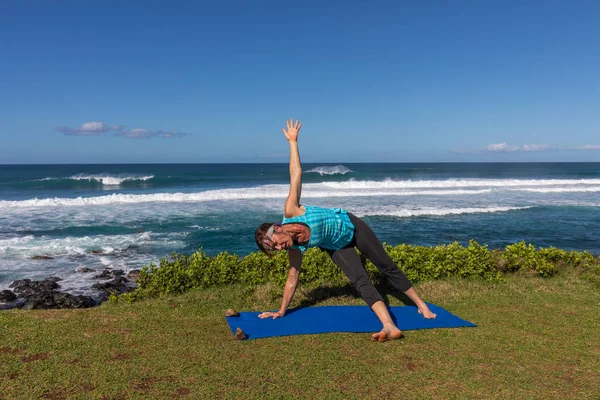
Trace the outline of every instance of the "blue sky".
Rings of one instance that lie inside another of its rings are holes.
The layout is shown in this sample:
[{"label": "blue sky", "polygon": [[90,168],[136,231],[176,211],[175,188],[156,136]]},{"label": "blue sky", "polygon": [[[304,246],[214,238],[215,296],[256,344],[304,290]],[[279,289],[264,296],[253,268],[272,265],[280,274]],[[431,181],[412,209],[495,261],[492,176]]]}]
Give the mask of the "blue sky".
[{"label": "blue sky", "polygon": [[306,162],[600,161],[600,1],[470,1],[440,2],[375,1],[234,1],[222,2],[36,1],[0,2],[0,163],[285,162],[289,151],[281,130],[287,118],[300,118],[304,124],[300,136],[301,158]]}]

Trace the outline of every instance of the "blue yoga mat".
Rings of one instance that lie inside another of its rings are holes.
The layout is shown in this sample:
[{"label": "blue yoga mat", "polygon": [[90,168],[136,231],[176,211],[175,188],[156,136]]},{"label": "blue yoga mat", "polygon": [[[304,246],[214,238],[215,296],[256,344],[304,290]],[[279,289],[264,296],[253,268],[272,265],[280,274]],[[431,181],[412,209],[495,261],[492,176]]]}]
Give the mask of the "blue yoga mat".
[{"label": "blue yoga mat", "polygon": [[[368,306],[320,306],[295,309],[290,309],[284,317],[273,320],[272,318],[262,319],[258,318],[259,312],[240,312],[238,317],[225,317],[233,334],[238,327],[242,329],[248,339],[253,339],[277,336],[339,332],[378,332],[381,328],[381,324],[376,316]],[[427,303],[432,312],[438,315],[435,319],[425,319],[417,310],[416,306],[397,306],[389,307],[390,313],[398,327],[402,330],[411,330],[441,328],[472,327],[477,325],[460,318],[440,307],[433,304]]]}]

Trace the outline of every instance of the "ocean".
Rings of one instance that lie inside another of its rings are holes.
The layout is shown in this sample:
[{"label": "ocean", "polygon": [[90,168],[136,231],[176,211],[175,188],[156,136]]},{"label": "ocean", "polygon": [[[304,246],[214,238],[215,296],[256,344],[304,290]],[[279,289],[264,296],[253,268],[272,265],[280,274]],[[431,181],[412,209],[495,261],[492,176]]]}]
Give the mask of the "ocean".
[{"label": "ocean", "polygon": [[[60,276],[62,290],[76,294],[93,294],[88,287],[95,282],[90,275],[75,272],[79,268],[133,270],[175,252],[189,254],[202,248],[209,256],[225,251],[243,256],[257,250],[254,240],[254,230],[260,223],[280,221],[289,186],[288,164],[106,164],[96,165],[0,165],[0,290],[7,288],[14,279],[41,279],[51,276]],[[500,248],[523,240],[539,247],[554,247],[600,253],[600,163],[398,163],[328,164],[303,164],[302,202],[312,205],[344,208],[365,220],[381,240],[390,244],[437,245],[457,241],[465,246],[471,238],[492,248]]]}]

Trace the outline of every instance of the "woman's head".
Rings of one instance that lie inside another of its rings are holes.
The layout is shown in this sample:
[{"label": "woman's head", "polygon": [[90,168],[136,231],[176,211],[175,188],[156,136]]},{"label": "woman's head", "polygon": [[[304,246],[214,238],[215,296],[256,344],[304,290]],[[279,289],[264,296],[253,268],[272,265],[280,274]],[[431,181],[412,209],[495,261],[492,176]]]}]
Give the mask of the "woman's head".
[{"label": "woman's head", "polygon": [[263,223],[256,229],[255,234],[255,239],[256,243],[260,250],[268,256],[270,257],[274,254],[272,253],[274,249],[272,238],[273,233],[277,224],[273,223]]},{"label": "woman's head", "polygon": [[280,224],[274,223],[264,223],[259,226],[255,232],[255,240],[259,249],[269,257],[273,256],[275,251],[289,248],[293,243],[292,237],[283,230]]}]

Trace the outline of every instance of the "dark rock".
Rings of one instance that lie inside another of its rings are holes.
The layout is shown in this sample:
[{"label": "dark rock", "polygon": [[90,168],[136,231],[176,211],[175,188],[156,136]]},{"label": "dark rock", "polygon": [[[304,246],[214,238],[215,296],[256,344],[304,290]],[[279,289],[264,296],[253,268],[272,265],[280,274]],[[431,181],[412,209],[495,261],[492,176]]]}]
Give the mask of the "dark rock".
[{"label": "dark rock", "polygon": [[24,304],[25,303],[21,300],[16,300],[16,301],[5,303],[0,304],[0,310],[8,310],[16,308],[21,308]]},{"label": "dark rock", "polygon": [[110,270],[105,270],[100,273],[100,274],[93,276],[93,279],[108,279],[112,278],[111,273],[110,275]]},{"label": "dark rock", "polygon": [[12,292],[8,290],[3,290],[1,291],[0,292],[0,302],[11,302],[15,300],[16,300],[17,296]]},{"label": "dark rock", "polygon": [[95,304],[94,300],[88,296],[75,296],[68,293],[64,293],[52,290],[53,291],[47,291],[39,292],[24,298],[24,304],[22,308],[26,310],[35,309],[45,309],[68,308],[88,308],[94,306]]},{"label": "dark rock", "polygon": [[32,282],[31,279],[23,279],[21,280],[17,280],[12,282],[9,286],[9,288],[13,288],[22,284]]},{"label": "dark rock", "polygon": [[76,272],[80,273],[84,273],[95,272],[95,270],[87,267],[77,267],[76,270]]},{"label": "dark rock", "polygon": [[127,275],[127,279],[128,279],[135,282],[136,281],[139,279],[140,271],[139,269],[138,269],[130,271]]},{"label": "dark rock", "polygon": [[38,292],[28,295],[24,296],[25,302],[24,306],[22,308],[26,310],[35,309],[46,309],[59,308],[54,300],[54,294],[60,292],[50,291],[44,291],[42,292]]},{"label": "dark rock", "polygon": [[26,310],[31,310],[35,308],[36,303],[34,302],[25,302],[21,308],[21,309]]},{"label": "dark rock", "polygon": [[103,254],[102,250],[91,250],[90,249],[89,254]]},{"label": "dark rock", "polygon": [[86,308],[93,307],[95,304],[94,300],[90,297],[81,295],[77,296],[66,293],[57,292],[53,297],[56,304],[61,308]]},{"label": "dark rock", "polygon": [[93,279],[109,279],[124,275],[124,271],[122,270],[112,270],[106,269],[99,274],[93,277]]},{"label": "dark rock", "polygon": [[34,256],[30,258],[33,260],[51,260],[55,258],[48,256],[47,256]]},{"label": "dark rock", "polygon": [[30,296],[36,293],[54,290],[60,287],[53,279],[55,278],[50,278],[45,280],[39,281],[32,281],[29,279],[18,280],[13,282],[9,287],[14,289],[12,290],[20,296],[18,297],[25,297]]},{"label": "dark rock", "polygon": [[[19,307],[26,310],[35,309],[78,308],[88,308],[108,299],[110,293],[120,294],[134,290],[137,285],[124,277],[124,271],[106,269],[99,275],[111,281],[96,284],[91,287],[100,292],[93,297],[81,295],[75,295],[57,290],[60,286],[57,281],[63,280],[59,277],[51,277],[38,281],[27,279],[15,280],[9,286],[13,291],[7,290],[0,291],[0,311]],[[84,267],[79,267],[77,272],[90,272],[94,270]],[[132,271],[131,277],[135,276],[135,272],[139,271]]]},{"label": "dark rock", "polygon": [[102,283],[98,283],[91,286],[91,288],[100,291],[108,292],[123,293],[131,290],[132,288],[128,286],[129,282],[125,277],[119,276],[110,281]]},{"label": "dark rock", "polygon": [[[62,280],[60,277],[50,277],[40,281],[33,281],[30,279],[25,279],[13,281],[9,287],[14,291],[4,290],[0,292],[0,302],[5,304],[0,304],[0,310],[3,310],[20,307],[25,310],[34,309],[77,308],[86,308],[96,306],[95,300],[91,296],[75,295],[55,290],[61,286],[56,282]],[[119,288],[120,291],[125,291],[130,289],[125,278],[119,277],[126,282],[115,282],[114,287]],[[119,287],[118,283],[125,287]]]}]

